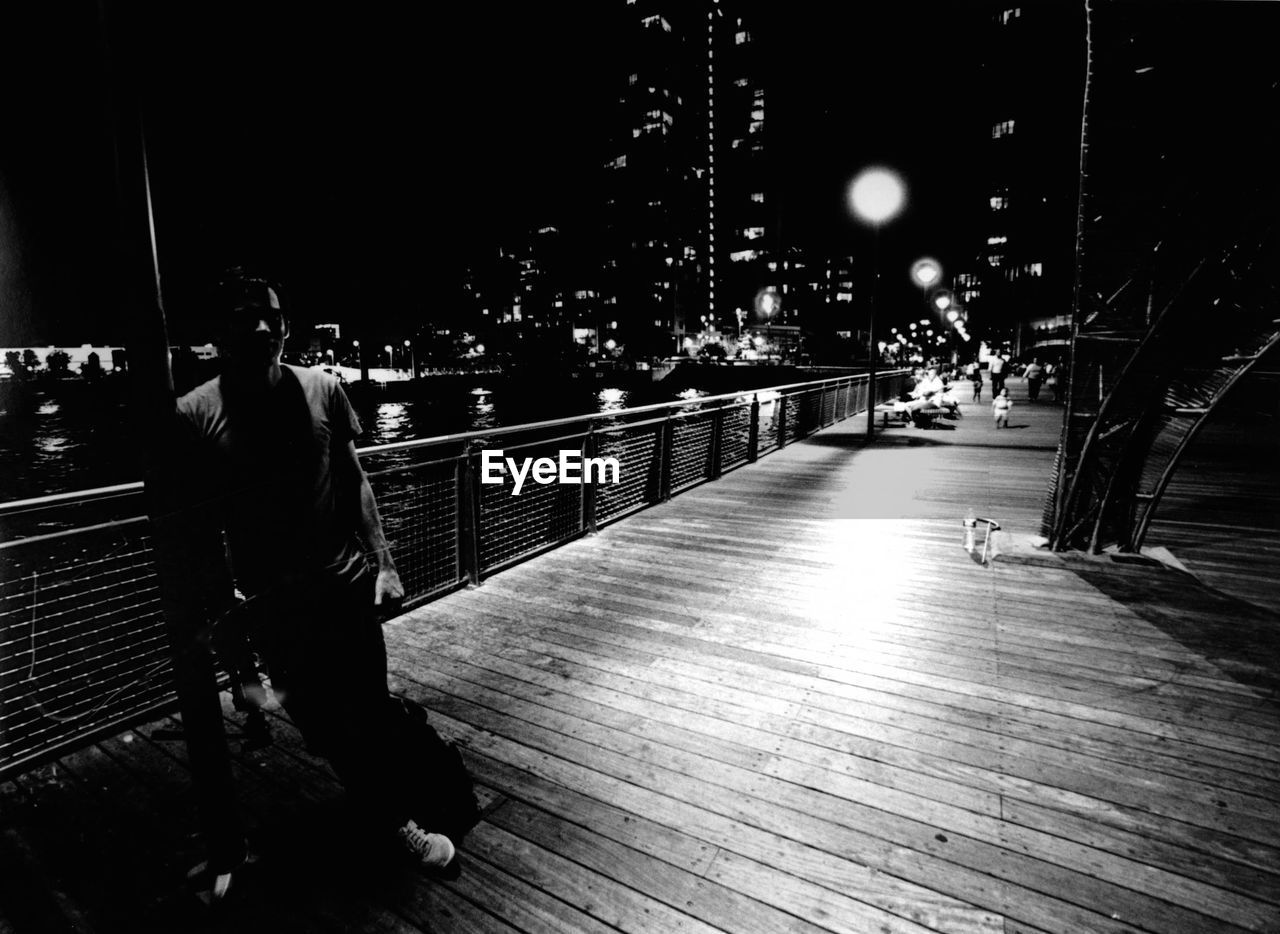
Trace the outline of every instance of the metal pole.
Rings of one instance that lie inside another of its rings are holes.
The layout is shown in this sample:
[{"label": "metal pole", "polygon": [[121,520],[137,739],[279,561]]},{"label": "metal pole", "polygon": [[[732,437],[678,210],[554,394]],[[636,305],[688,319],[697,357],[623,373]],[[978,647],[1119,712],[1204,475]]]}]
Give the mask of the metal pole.
[{"label": "metal pole", "polygon": [[867,423],[866,434],[868,441],[874,438],[876,371],[875,316],[875,303],[879,277],[878,260],[878,246],[879,224],[873,226],[873,250],[872,254],[873,280],[869,304],[868,348],[869,356],[867,407]]},{"label": "metal pole", "polygon": [[174,687],[179,701],[203,840],[208,852],[208,870],[223,877],[214,888],[215,897],[224,894],[229,874],[246,859],[246,843],[236,802],[213,656],[206,639],[211,623],[204,600],[217,586],[218,571],[225,572],[220,542],[182,511],[181,479],[170,469],[176,410],[161,289],[146,147],[133,65],[144,57],[138,43],[139,25],[128,4],[102,1],[99,11],[106,60],[116,173],[118,246],[126,300],[131,311],[127,323],[133,417],[145,449],[146,491],[155,537],[154,553],[173,664]]}]

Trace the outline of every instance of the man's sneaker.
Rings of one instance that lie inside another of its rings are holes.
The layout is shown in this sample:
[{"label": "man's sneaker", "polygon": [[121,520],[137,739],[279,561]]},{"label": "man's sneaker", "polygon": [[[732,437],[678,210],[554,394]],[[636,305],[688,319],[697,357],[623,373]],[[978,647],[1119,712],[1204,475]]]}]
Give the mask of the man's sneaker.
[{"label": "man's sneaker", "polygon": [[415,821],[410,820],[398,830],[398,834],[407,849],[419,858],[423,866],[435,869],[443,869],[453,860],[455,853],[454,845],[447,837],[441,834],[427,832],[418,826]]}]

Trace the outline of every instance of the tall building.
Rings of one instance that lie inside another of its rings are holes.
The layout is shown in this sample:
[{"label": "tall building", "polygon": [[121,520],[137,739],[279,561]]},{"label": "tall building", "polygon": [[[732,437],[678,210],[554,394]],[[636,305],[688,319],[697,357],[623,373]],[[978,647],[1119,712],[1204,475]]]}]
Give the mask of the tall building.
[{"label": "tall building", "polygon": [[701,61],[694,57],[700,22],[697,4],[628,0],[619,60],[626,74],[618,91],[617,104],[607,115],[608,146],[603,167],[601,234],[599,245],[600,283],[600,312],[626,342],[649,343],[658,332],[674,338],[665,352],[674,352],[691,316],[695,322],[707,302],[704,271],[709,263],[706,240],[709,230],[699,208],[709,181]]},{"label": "tall building", "polygon": [[[780,206],[772,179],[768,145],[768,56],[761,37],[752,34],[748,4],[726,0],[680,3],[626,0],[628,40],[619,56],[626,75],[612,120],[606,171],[601,299],[621,329],[653,328],[667,335],[671,351],[708,340],[734,344],[744,324],[794,324],[788,273],[806,267],[803,258],[787,256],[781,239]],[[778,299],[763,322],[758,297],[771,290]]]},{"label": "tall building", "polygon": [[957,295],[969,309],[979,334],[1016,354],[1029,355],[1038,333],[1047,341],[1047,323],[1065,321],[1070,311],[1074,277],[1074,225],[1078,183],[1079,123],[1063,116],[1080,110],[1084,47],[1061,41],[1062,31],[1076,27],[1075,16],[1056,4],[995,7],[988,22],[986,41],[981,44],[989,131],[986,147],[985,229],[982,242],[975,245],[973,263],[954,278]]}]

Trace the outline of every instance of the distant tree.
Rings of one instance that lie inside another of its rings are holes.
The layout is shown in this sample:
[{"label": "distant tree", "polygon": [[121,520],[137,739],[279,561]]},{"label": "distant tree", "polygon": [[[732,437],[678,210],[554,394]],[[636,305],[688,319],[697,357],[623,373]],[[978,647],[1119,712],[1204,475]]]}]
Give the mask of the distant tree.
[{"label": "distant tree", "polygon": [[49,352],[46,358],[45,362],[49,375],[57,377],[65,377],[69,372],[70,356],[65,350],[57,349]]},{"label": "distant tree", "polygon": [[41,363],[38,356],[33,349],[28,348],[23,351],[22,358],[22,362],[24,367],[28,373],[32,373],[40,367]]},{"label": "distant tree", "polygon": [[23,361],[22,356],[18,351],[14,350],[5,351],[5,363],[13,377],[16,379],[23,379],[30,375]]},{"label": "distant tree", "polygon": [[90,380],[98,379],[104,374],[101,366],[100,357],[96,352],[90,352],[85,361],[80,368],[80,373],[83,378]]}]

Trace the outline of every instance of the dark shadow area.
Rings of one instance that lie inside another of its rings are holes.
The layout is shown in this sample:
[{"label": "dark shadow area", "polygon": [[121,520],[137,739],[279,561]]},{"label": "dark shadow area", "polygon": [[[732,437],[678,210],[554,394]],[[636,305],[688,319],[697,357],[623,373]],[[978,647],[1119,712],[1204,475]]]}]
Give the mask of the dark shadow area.
[{"label": "dark shadow area", "polygon": [[1280,615],[1202,584],[1190,575],[1164,567],[1123,566],[1068,556],[1066,564],[1077,576],[1206,660],[1237,682],[1265,692],[1274,704],[1280,691]]},{"label": "dark shadow area", "polygon": [[[911,429],[906,429],[886,434],[877,429],[877,435],[871,444],[878,446],[985,448],[996,450],[1012,450],[1047,452],[1056,451],[1056,445],[1032,444],[1011,444],[997,443],[971,435],[956,437]],[[819,446],[855,450],[869,445],[864,434],[857,434],[825,432],[805,439],[801,443]],[[1047,472],[1044,482],[1048,482]]]}]

